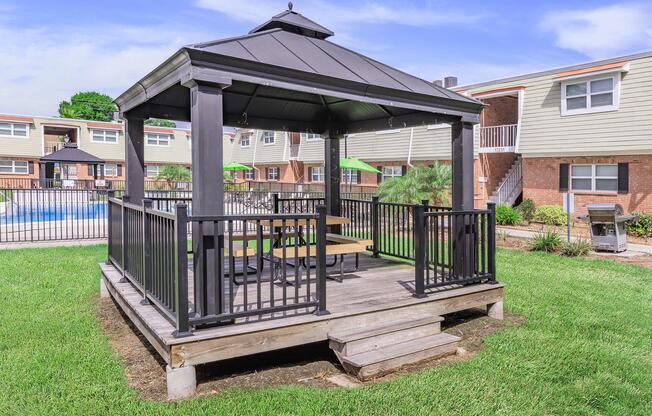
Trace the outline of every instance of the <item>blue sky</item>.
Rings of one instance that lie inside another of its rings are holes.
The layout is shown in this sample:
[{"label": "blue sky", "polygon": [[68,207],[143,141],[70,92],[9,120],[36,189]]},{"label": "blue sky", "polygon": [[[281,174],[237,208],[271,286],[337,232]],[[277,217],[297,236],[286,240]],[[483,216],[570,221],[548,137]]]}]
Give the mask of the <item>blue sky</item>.
[{"label": "blue sky", "polygon": [[[648,2],[586,1],[479,1],[295,0],[293,9],[333,30],[336,34],[331,40],[392,65],[430,80],[449,75],[457,75],[462,84],[469,83],[652,49],[652,6]],[[0,65],[0,112],[22,114],[55,115],[59,102],[78,90],[97,90],[115,97],[184,44],[243,34],[272,15],[286,9],[287,1],[234,0],[158,0],[64,1],[0,0],[0,50],[4,52]]]}]

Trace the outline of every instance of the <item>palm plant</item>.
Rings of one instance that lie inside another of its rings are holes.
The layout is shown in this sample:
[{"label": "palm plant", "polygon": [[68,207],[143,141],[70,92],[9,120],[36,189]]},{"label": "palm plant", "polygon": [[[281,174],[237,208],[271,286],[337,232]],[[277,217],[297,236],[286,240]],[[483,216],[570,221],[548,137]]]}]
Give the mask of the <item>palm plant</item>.
[{"label": "palm plant", "polygon": [[452,181],[452,168],[448,165],[437,162],[431,166],[416,166],[409,169],[405,175],[401,177],[389,179],[380,184],[378,190],[378,196],[385,201],[406,204],[417,204],[424,200],[428,200],[431,204],[438,205],[446,205],[449,201],[449,194]]},{"label": "palm plant", "polygon": [[167,182],[169,187],[172,187],[173,184],[177,182],[189,182],[191,179],[191,175],[190,171],[186,168],[182,166],[178,165],[166,165],[160,168],[159,173],[155,179],[158,181],[161,180]]}]

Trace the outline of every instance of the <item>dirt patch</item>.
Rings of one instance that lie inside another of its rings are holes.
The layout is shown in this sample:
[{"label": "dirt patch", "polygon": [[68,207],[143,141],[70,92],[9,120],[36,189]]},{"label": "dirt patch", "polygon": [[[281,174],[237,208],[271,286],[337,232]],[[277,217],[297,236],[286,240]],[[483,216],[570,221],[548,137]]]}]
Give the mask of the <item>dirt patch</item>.
[{"label": "dirt patch", "polygon": [[[229,388],[261,388],[285,385],[297,385],[327,388],[338,387],[326,379],[334,375],[343,374],[343,370],[326,342],[322,342],[294,348],[290,348],[201,366],[197,366],[198,378],[198,394],[202,395],[218,393]],[[130,386],[138,391],[144,400],[166,401],[165,363],[111,299],[97,299],[98,320],[113,349],[122,359],[125,374]],[[387,380],[444,363],[456,362],[470,358],[481,349],[483,337],[521,322],[521,318],[505,314],[504,322],[488,318],[482,310],[474,309],[447,316],[442,329],[463,339],[460,343],[462,354],[422,362],[402,369],[396,372],[361,384]]]},{"label": "dirt patch", "polygon": [[603,260],[607,260],[627,264],[635,265],[652,269],[652,255],[646,253],[642,253],[632,256],[628,256],[618,255],[610,253],[591,253],[589,257]]},{"label": "dirt patch", "polygon": [[507,236],[503,234],[499,234],[496,238],[496,243],[498,247],[516,249],[527,249],[529,246],[529,240],[521,238]]}]

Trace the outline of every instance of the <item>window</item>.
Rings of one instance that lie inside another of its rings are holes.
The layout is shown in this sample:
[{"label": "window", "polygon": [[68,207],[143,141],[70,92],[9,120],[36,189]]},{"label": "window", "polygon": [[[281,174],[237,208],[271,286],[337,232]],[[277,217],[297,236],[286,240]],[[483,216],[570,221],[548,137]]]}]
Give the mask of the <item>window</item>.
[{"label": "window", "polygon": [[275,135],[274,131],[263,131],[262,136],[262,140],[265,145],[271,145],[275,143]]},{"label": "window", "polygon": [[300,136],[301,140],[313,141],[322,139],[320,134],[308,133],[300,133]]},{"label": "window", "polygon": [[166,147],[170,145],[171,134],[151,133],[146,133],[147,146],[159,146]]},{"label": "window", "polygon": [[382,172],[383,180],[390,179],[396,177],[401,177],[402,175],[402,166],[387,166],[383,167]]},{"label": "window", "polygon": [[118,143],[118,130],[111,130],[91,129],[91,141],[101,143]]},{"label": "window", "polygon": [[358,183],[359,175],[359,171],[355,170],[347,169],[343,169],[342,171],[343,181],[345,184]]},{"label": "window", "polygon": [[619,75],[609,77],[582,81],[571,81],[562,83],[562,115],[568,115],[618,110],[618,91]]},{"label": "window", "polygon": [[245,148],[250,147],[252,133],[245,133],[241,135],[240,140],[240,146],[241,148]]},{"label": "window", "polygon": [[255,170],[253,169],[249,170],[247,170],[243,171],[244,175],[243,176],[244,180],[254,180],[255,178]]},{"label": "window", "polygon": [[117,164],[105,164],[104,167],[104,175],[107,177],[114,177],[118,176],[118,173]]},{"label": "window", "polygon": [[575,191],[601,191],[614,192],[618,191],[618,165],[613,164],[607,165],[596,164],[592,165],[571,165],[571,189]]},{"label": "window", "polygon": [[161,166],[155,165],[148,165],[146,168],[146,176],[149,177],[156,177],[159,175],[160,167]]},{"label": "window", "polygon": [[278,181],[280,177],[280,171],[279,167],[271,167],[267,168],[267,180],[274,181]]},{"label": "window", "polygon": [[319,166],[317,167],[313,167],[309,170],[311,170],[310,175],[310,181],[313,182],[324,182],[325,172],[324,173],[324,168],[323,166]]},{"label": "window", "polygon": [[27,123],[22,123],[8,122],[0,121],[0,136],[17,137],[28,137],[29,128]]},{"label": "window", "polygon": [[29,174],[28,163],[27,161],[0,160],[0,174],[4,173],[7,174]]}]

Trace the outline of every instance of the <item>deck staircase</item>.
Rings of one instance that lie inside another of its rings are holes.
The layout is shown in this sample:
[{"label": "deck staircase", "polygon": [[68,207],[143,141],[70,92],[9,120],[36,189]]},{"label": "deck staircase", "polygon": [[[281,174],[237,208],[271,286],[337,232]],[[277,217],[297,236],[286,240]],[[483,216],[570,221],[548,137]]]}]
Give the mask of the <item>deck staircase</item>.
[{"label": "deck staircase", "polygon": [[513,206],[522,192],[522,158],[519,154],[507,172],[501,180],[498,186],[489,198],[489,201],[499,204],[505,204]]},{"label": "deck staircase", "polygon": [[328,334],[330,348],[333,350],[346,371],[361,380],[366,380],[396,370],[403,366],[426,360],[456,353],[459,337],[441,332],[441,316],[423,314],[411,316],[397,320],[363,328],[359,327],[333,331]]}]

